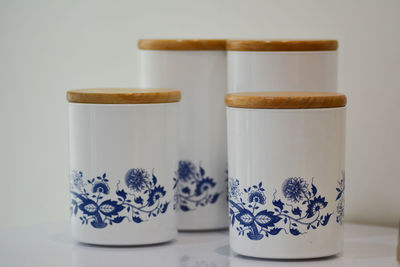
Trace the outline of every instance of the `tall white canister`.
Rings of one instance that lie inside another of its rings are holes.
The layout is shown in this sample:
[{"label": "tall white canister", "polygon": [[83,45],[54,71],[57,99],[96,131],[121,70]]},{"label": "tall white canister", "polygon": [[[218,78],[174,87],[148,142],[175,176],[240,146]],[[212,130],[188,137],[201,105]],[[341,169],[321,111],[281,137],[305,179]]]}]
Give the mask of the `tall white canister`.
[{"label": "tall white canister", "polygon": [[234,252],[253,257],[283,259],[299,259],[329,256],[339,253],[343,247],[343,226],[345,163],[345,113],[346,97],[342,94],[326,92],[251,92],[228,94],[226,98],[228,129],[229,189],[230,235],[230,246]]},{"label": "tall white canister", "polygon": [[224,228],[228,226],[227,205],[226,197],[227,185],[226,115],[225,111],[224,98],[226,91],[226,61],[225,40],[140,40],[138,44],[140,51],[141,87],[158,87],[175,88],[182,91],[179,137],[180,159],[176,166],[175,178],[177,183],[178,221],[178,229],[183,230],[202,230]]},{"label": "tall white canister", "polygon": [[337,88],[337,54],[338,42],[335,40],[228,40],[227,45],[228,67],[228,92],[285,91],[328,91],[335,92]]},{"label": "tall white canister", "polygon": [[176,90],[153,89],[149,90],[131,89],[88,89],[67,91],[67,97],[69,104],[70,161],[71,175],[70,185],[71,201],[71,226],[73,238],[81,242],[100,245],[143,245],[164,242],[174,239],[177,235],[176,214],[174,207],[174,178],[175,165],[178,158],[176,130],[178,126],[178,119],[180,92]]}]

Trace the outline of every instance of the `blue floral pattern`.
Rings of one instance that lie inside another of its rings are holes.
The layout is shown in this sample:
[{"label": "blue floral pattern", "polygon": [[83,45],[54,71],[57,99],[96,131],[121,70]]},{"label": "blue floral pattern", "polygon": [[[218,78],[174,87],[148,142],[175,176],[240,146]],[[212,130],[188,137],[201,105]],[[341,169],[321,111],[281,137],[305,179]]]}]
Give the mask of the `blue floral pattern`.
[{"label": "blue floral pattern", "polygon": [[85,180],[81,171],[72,171],[71,176],[70,188],[71,198],[71,215],[80,217],[81,223],[86,225],[90,224],[93,228],[105,228],[106,226],[120,223],[125,220],[130,222],[141,223],[166,212],[170,202],[162,201],[162,199],[166,194],[164,187],[157,184],[157,179],[153,172],[150,179],[150,175],[146,170],[139,168],[134,168],[127,171],[125,178],[125,183],[127,190],[120,188],[120,182],[117,183],[115,194],[111,194],[109,183],[106,173],[101,176]]},{"label": "blue floral pattern", "polygon": [[216,183],[213,178],[206,176],[205,171],[201,166],[197,167],[190,161],[181,160],[179,163],[178,169],[176,172],[176,176],[174,179],[175,184],[173,189],[176,189],[175,201],[178,209],[184,212],[187,212],[195,209],[200,206],[200,207],[217,202],[221,193],[219,192],[212,192],[216,185]]},{"label": "blue floral pattern", "polygon": [[229,199],[231,226],[237,225],[236,230],[239,236],[243,236],[246,234],[249,239],[254,240],[258,240],[282,233],[289,234],[295,236],[307,233],[308,230],[328,225],[332,213],[324,213],[323,210],[327,207],[328,203],[323,195],[319,195],[316,187],[312,181],[310,186],[304,178],[296,177],[290,177],[283,182],[282,187],[282,193],[285,199],[283,202],[276,197],[277,190],[273,191],[272,206],[267,205],[268,200],[265,189],[262,183],[246,188],[241,189],[238,179],[229,178]]},{"label": "blue floral pattern", "polygon": [[343,224],[344,216],[344,205],[345,201],[344,197],[345,183],[345,171],[342,171],[342,177],[338,182],[338,186],[336,189],[336,190],[338,193],[336,199],[337,202],[336,213],[337,214],[336,219],[337,223],[342,224]]}]

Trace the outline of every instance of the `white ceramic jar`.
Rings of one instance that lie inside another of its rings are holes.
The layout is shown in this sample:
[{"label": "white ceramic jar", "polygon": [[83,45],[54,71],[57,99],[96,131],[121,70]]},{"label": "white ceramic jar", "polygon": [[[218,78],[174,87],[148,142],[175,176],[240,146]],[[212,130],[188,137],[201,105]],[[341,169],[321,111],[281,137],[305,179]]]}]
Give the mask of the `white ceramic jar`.
[{"label": "white ceramic jar", "polygon": [[228,92],[277,91],[328,91],[335,92],[337,88],[337,52],[338,42],[334,40],[235,40],[227,40],[228,69]]},{"label": "white ceramic jar", "polygon": [[173,179],[176,162],[178,158],[176,130],[178,126],[178,102],[180,98],[180,91],[156,89],[151,90],[129,89],[88,89],[67,91],[67,98],[69,102],[70,154],[71,179],[70,183],[72,235],[76,240],[86,243],[101,245],[140,245],[164,242],[174,239],[177,235],[176,214],[174,207],[174,183]]},{"label": "white ceramic jar", "polygon": [[141,86],[149,88],[158,87],[180,89],[182,94],[180,117],[179,142],[180,160],[176,167],[178,214],[178,230],[208,230],[228,227],[227,204],[226,196],[227,186],[226,115],[225,111],[224,98],[226,91],[226,53],[224,40],[139,40],[140,53]]},{"label": "white ceramic jar", "polygon": [[339,253],[343,247],[343,222],[345,163],[345,112],[346,98],[343,94],[323,92],[257,92],[228,94],[226,98],[228,130],[229,188],[229,211],[231,219],[230,232],[230,245],[233,251],[240,254],[253,257],[281,259],[299,259],[329,256]]}]

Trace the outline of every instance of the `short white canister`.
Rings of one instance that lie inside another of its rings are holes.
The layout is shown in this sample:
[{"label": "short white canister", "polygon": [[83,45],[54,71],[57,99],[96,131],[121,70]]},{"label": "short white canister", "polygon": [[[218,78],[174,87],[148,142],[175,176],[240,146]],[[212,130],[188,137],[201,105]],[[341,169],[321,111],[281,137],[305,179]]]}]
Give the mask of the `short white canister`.
[{"label": "short white canister", "polygon": [[226,123],[226,116],[224,100],[226,92],[226,61],[225,40],[140,40],[138,44],[140,51],[140,78],[142,87],[152,88],[157,87],[178,89],[182,91],[182,99],[180,105],[180,116],[179,145],[180,159],[176,166],[175,178],[177,183],[178,221],[178,230],[206,230],[224,228],[228,227],[227,204],[227,172]]},{"label": "short white canister", "polygon": [[173,179],[176,162],[178,158],[176,130],[178,126],[178,118],[180,94],[179,90],[153,89],[149,90],[133,89],[87,89],[67,91],[67,99],[69,103],[70,167],[71,172],[70,181],[72,234],[75,239],[81,242],[100,245],[140,245],[164,242],[174,239],[177,235],[176,214],[174,207],[174,183]]},{"label": "short white canister", "polygon": [[227,40],[227,46],[228,68],[228,92],[276,91],[330,91],[335,92],[337,89],[337,52],[338,42],[335,40]]},{"label": "short white canister", "polygon": [[302,259],[329,256],[339,253],[343,246],[343,227],[345,163],[345,115],[346,95],[327,92],[251,92],[228,94],[226,98],[228,129],[229,190],[230,244],[233,251],[240,254],[253,257],[281,259]]}]

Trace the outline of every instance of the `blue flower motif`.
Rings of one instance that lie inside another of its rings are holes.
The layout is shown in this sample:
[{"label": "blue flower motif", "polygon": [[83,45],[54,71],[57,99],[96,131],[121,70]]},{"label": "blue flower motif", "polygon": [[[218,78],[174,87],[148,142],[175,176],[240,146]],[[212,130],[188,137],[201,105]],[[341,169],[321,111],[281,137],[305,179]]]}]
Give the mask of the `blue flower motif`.
[{"label": "blue flower motif", "polygon": [[291,177],[287,179],[286,179],[282,186],[282,190],[283,194],[289,201],[296,202],[300,202],[306,195],[308,191],[308,185],[306,181],[302,178],[298,177]]},{"label": "blue flower motif", "polygon": [[307,213],[307,218],[311,218],[312,217],[319,212],[319,211],[327,206],[328,202],[325,201],[325,197],[317,196],[319,197],[316,197],[309,202],[306,213]]},{"label": "blue flower motif", "polygon": [[210,178],[208,177],[201,180],[197,183],[195,191],[195,194],[198,196],[202,195],[203,192],[205,192],[211,188],[212,188],[217,184]]},{"label": "blue flower motif", "polygon": [[265,196],[262,192],[258,191],[251,191],[249,194],[249,199],[248,197],[249,203],[254,203],[265,204],[265,200],[266,200]]},{"label": "blue flower motif", "polygon": [[109,194],[109,187],[106,183],[102,182],[98,182],[94,184],[92,189],[93,193],[100,193]]},{"label": "blue flower motif", "polygon": [[215,179],[206,175],[206,171],[200,164],[197,166],[189,160],[179,160],[178,168],[175,173],[177,175],[173,179],[175,183],[173,188],[176,189],[174,209],[177,208],[183,212],[188,212],[207,205],[216,203],[220,198],[221,192],[216,192],[212,189],[216,187]]},{"label": "blue flower motif", "polygon": [[[111,193],[106,174],[87,180],[87,184],[82,182],[82,188],[78,190],[73,184],[74,180],[72,178],[70,191],[71,195],[71,215],[78,216],[82,224],[89,225],[99,229],[126,221],[138,223],[147,222],[151,217],[155,217],[167,212],[169,202],[159,200],[166,195],[166,191],[163,186],[157,184],[157,179],[153,172],[151,181],[150,181],[148,172],[143,169],[130,169],[126,174],[125,181],[129,189],[134,190],[142,191],[137,194],[128,194],[125,189],[121,187],[120,180],[116,186],[115,194],[109,194]],[[78,177],[77,180],[82,180],[83,176],[82,172],[76,172],[73,177]],[[105,195],[109,195],[108,199],[104,200]],[[149,219],[143,219],[144,216]]]},{"label": "blue flower motif", "polygon": [[[328,203],[322,195],[317,196],[317,187],[311,182],[310,189],[304,178],[290,177],[283,182],[282,187],[283,193],[289,202],[298,202],[303,199],[300,204],[291,204],[283,202],[276,195],[278,190],[274,190],[271,206],[267,206],[266,191],[261,182],[245,188],[235,189],[240,186],[231,177],[229,183],[230,194],[229,201],[229,210],[231,229],[234,229],[235,223],[240,224],[236,229],[238,236],[247,236],[251,240],[258,240],[281,234],[288,234],[295,236],[306,234],[308,230],[326,226],[329,222],[332,213],[321,213],[320,211],[327,207]],[[231,193],[236,190],[242,191],[246,198],[236,197]],[[339,202],[338,211],[342,208]]]},{"label": "blue flower motif", "polygon": [[165,196],[166,192],[163,187],[159,185],[159,186],[154,187],[154,189],[150,190],[148,201],[148,205],[151,206],[155,204],[157,200],[158,200],[164,196]]},{"label": "blue flower motif", "polygon": [[138,192],[140,192],[149,186],[149,176],[148,172],[144,169],[140,168],[132,168],[126,173],[125,178],[125,182],[128,188],[132,190]]},{"label": "blue flower motif", "polygon": [[194,164],[190,161],[188,161],[180,160],[179,163],[178,172],[178,176],[179,180],[186,181],[190,180],[196,176],[196,168]]}]

